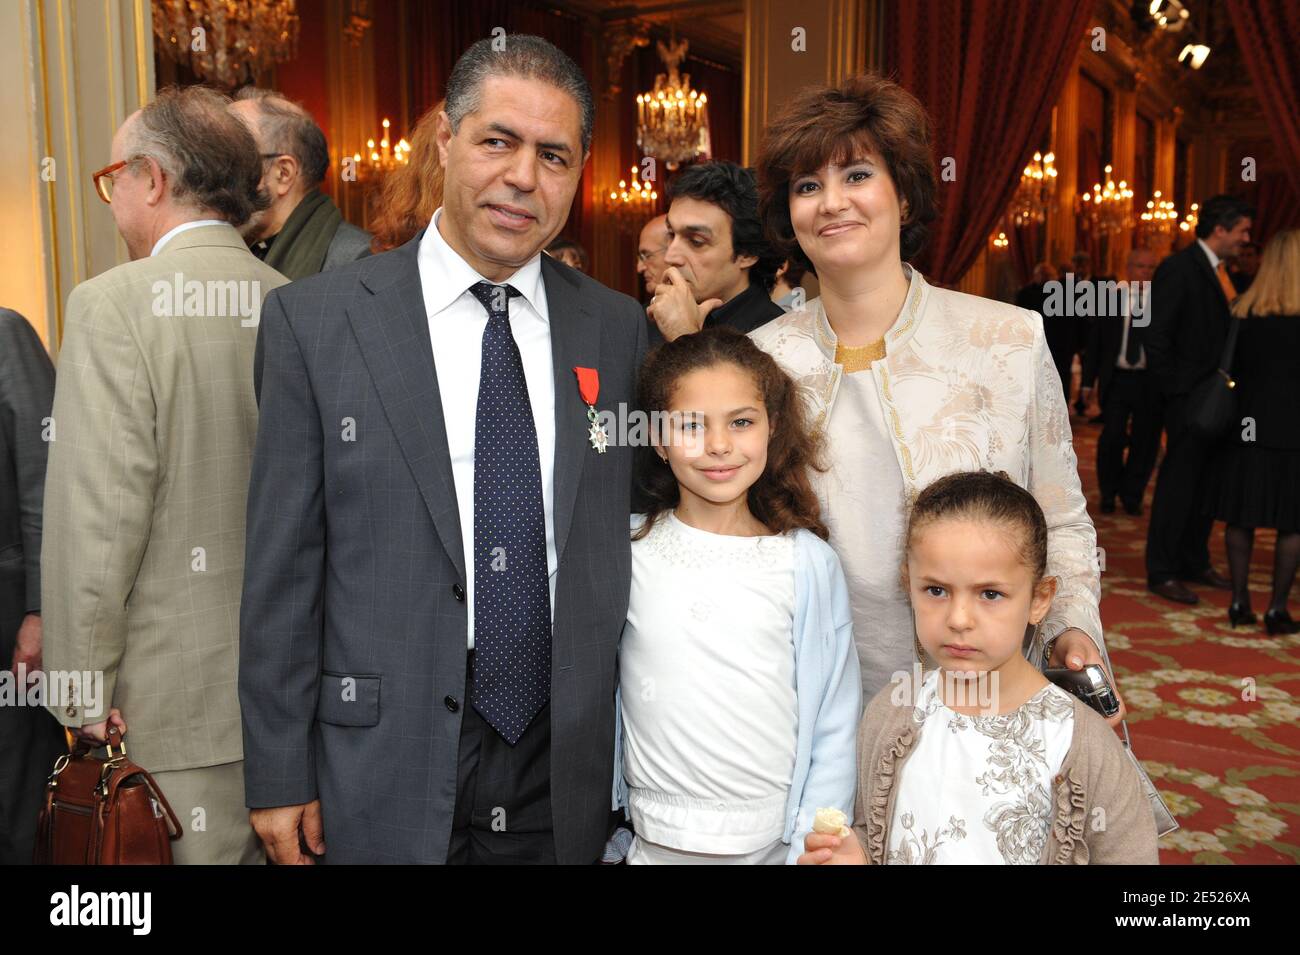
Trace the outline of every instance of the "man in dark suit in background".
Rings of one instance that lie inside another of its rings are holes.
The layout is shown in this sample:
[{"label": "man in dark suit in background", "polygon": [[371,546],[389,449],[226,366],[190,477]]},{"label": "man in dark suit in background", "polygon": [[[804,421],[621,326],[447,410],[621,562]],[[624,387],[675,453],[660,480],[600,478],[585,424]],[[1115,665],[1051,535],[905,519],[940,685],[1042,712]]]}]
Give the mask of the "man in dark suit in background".
[{"label": "man in dark suit in background", "polygon": [[[1102,513],[1114,513],[1117,494],[1127,514],[1136,516],[1142,514],[1142,499],[1156,459],[1160,439],[1161,395],[1149,372],[1142,336],[1150,314],[1148,289],[1141,285],[1129,284],[1127,296],[1122,297],[1123,314],[1099,316],[1092,326],[1089,345],[1085,352],[1083,379],[1086,383],[1097,379],[1104,426],[1097,445],[1097,472],[1100,489],[1100,506]],[[1150,283],[1158,262],[1157,253],[1148,249],[1132,249],[1126,260],[1126,280],[1130,283]],[[1082,390],[1085,403],[1091,399],[1091,387]]]},{"label": "man in dark suit in background", "polygon": [[1248,290],[1258,271],[1260,263],[1261,249],[1259,244],[1254,242],[1244,243],[1230,266],[1229,272],[1232,283],[1238,294],[1243,293]]},{"label": "man in dark suit in background", "polygon": [[246,571],[241,620],[240,698],[244,722],[247,800],[255,826],[275,863],[310,862],[298,842],[333,862],[596,862],[609,833],[617,646],[627,611],[631,568],[629,530],[632,448],[616,441],[605,454],[587,419],[588,408],[631,409],[648,332],[639,304],[541,253],[567,220],[590,148],[594,107],[588,83],[574,61],[539,37],[507,36],[499,52],[489,38],[471,45],[452,71],[436,137],[445,174],[444,203],[428,227],[404,246],[276,290],[263,305],[256,371],[261,413],[250,491]]},{"label": "man in dark suit in background", "polygon": [[1236,296],[1224,261],[1249,241],[1254,209],[1240,199],[1220,194],[1202,204],[1196,230],[1196,241],[1159,264],[1152,287],[1151,322],[1143,336],[1148,362],[1163,395],[1167,449],[1156,483],[1147,541],[1146,564],[1150,591],[1173,601],[1194,605],[1200,598],[1182,583],[1189,581],[1230,590],[1231,582],[1211,567],[1207,542],[1214,522],[1205,502],[1205,478],[1217,443],[1189,429],[1189,395],[1200,382],[1217,372],[1230,322],[1229,305]]},{"label": "man in dark suit in background", "polygon": [[1042,318],[1047,345],[1062,382],[1063,392],[1068,403],[1072,377],[1071,371],[1080,320],[1072,315],[1049,315],[1047,306],[1048,292],[1045,285],[1058,279],[1057,270],[1046,261],[1035,264],[1029,283],[1018,290],[1014,301],[1017,306],[1037,312]]},{"label": "man in dark suit in background", "polygon": [[[48,445],[46,439],[54,392],[54,369],[42,343],[25,318],[9,309],[0,309],[0,667],[11,668],[16,703],[26,701],[26,681],[19,681],[20,673],[30,676],[42,668],[41,567],[42,509]],[[65,733],[43,705],[33,706],[0,704],[0,865],[30,864],[45,781],[59,753],[66,752]]]}]

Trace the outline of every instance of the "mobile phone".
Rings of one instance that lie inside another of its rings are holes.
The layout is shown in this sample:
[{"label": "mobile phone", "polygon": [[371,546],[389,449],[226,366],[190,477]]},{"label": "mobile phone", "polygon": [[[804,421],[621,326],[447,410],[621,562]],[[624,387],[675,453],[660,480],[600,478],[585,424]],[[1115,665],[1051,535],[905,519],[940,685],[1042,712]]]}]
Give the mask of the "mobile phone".
[{"label": "mobile phone", "polygon": [[1053,683],[1076,696],[1107,719],[1119,712],[1120,705],[1119,700],[1106,677],[1103,667],[1096,664],[1091,664],[1078,671],[1068,668],[1050,668],[1043,670],[1043,676]]}]

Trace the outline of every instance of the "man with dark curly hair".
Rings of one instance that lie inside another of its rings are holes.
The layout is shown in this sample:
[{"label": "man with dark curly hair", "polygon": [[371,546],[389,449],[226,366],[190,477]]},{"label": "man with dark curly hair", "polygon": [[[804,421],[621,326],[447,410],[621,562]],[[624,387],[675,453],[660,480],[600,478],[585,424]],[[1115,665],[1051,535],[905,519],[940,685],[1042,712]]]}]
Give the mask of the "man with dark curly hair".
[{"label": "man with dark curly hair", "polygon": [[746,334],[784,313],[782,309],[769,296],[783,259],[765,239],[758,213],[758,192],[753,171],[728,161],[710,161],[686,168],[668,186],[668,247],[664,258],[667,265],[647,312],[653,321],[652,344],[713,326],[726,325]]}]

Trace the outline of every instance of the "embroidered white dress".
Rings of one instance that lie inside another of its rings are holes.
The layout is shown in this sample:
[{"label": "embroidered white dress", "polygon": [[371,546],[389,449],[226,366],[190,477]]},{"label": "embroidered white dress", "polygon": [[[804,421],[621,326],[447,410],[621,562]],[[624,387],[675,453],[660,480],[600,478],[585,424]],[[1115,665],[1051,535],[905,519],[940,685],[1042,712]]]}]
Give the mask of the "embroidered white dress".
[{"label": "embroidered white dress", "polygon": [[627,862],[784,862],[786,847],[780,842],[794,766],[798,726],[793,635],[794,589],[794,542],[791,536],[732,537],[694,529],[667,512],[644,539],[632,543],[633,572],[628,617],[619,650],[625,774],[631,817],[638,836]]},{"label": "embroidered white dress", "polygon": [[930,671],[923,682],[913,714],[920,734],[900,769],[890,827],[886,864],[1039,864],[1052,820],[1051,785],[1070,748],[1074,725],[1072,697],[1051,683],[1014,711],[1001,715],[968,717],[954,712],[938,698],[939,670]]}]

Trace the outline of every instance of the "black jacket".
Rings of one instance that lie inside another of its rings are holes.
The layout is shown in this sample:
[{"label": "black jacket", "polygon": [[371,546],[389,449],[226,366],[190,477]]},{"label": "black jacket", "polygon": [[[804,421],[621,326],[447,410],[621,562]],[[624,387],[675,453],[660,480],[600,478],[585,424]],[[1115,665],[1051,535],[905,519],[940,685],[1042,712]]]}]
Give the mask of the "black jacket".
[{"label": "black jacket", "polygon": [[1165,259],[1155,271],[1151,292],[1151,322],[1143,333],[1149,367],[1164,394],[1177,395],[1189,393],[1198,382],[1215,372],[1219,365],[1230,318],[1228,304],[1216,275],[1199,243],[1195,241],[1191,246]]},{"label": "black jacket", "polygon": [[1070,315],[1047,315],[1045,305],[1047,298],[1043,284],[1031,283],[1019,289],[1015,297],[1015,305],[1037,312],[1042,317],[1044,330],[1049,350],[1057,364],[1065,363],[1079,348],[1082,343],[1080,339],[1080,320]]},{"label": "black jacket", "polygon": [[[1088,341],[1083,360],[1083,382],[1098,381],[1099,401],[1104,404],[1109,387],[1117,370],[1116,364],[1123,341],[1124,315],[1102,315],[1090,326]],[[1129,334],[1145,347],[1145,329],[1131,326]],[[1146,367],[1150,367],[1149,353]]]},{"label": "black jacket", "polygon": [[55,376],[51,361],[35,330],[17,313],[0,307],[0,669],[9,667],[14,637],[25,614],[40,611],[42,514],[44,483],[48,446],[43,437],[44,419],[51,414]]},{"label": "black jacket", "polygon": [[[784,310],[772,300],[761,284],[751,283],[746,290],[720,306],[713,309],[705,319],[704,327],[709,328],[721,325],[729,326],[744,335],[784,314]],[[656,324],[650,319],[649,345],[653,347],[664,342],[663,338]]]},{"label": "black jacket", "polygon": [[1244,318],[1240,328],[1232,370],[1233,378],[1237,381],[1239,418],[1254,418],[1254,442],[1256,446],[1300,451],[1300,316],[1270,316]]}]

